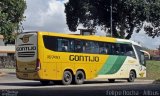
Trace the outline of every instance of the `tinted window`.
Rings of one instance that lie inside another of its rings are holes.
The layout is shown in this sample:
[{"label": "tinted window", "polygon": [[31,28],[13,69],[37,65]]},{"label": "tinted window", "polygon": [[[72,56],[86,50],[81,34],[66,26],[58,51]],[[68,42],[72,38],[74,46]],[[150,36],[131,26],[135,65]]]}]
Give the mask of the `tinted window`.
[{"label": "tinted window", "polygon": [[58,51],[61,51],[66,52],[70,51],[69,40],[68,39],[58,38],[57,37],[58,43]]},{"label": "tinted window", "polygon": [[85,40],[76,39],[66,38],[50,36],[43,36],[44,42],[45,49],[46,48],[50,50],[64,52],[70,52],[85,53],[100,54],[111,55],[115,55],[130,56],[135,58],[135,54],[134,52],[131,44],[124,44],[114,43],[104,42],[100,42]]},{"label": "tinted window", "polygon": [[56,51],[57,49],[57,39],[53,37],[49,36],[43,36],[44,44],[45,48],[49,49],[50,50]]},{"label": "tinted window", "polygon": [[114,54],[115,55],[121,55],[120,45],[122,44],[113,44],[114,48],[114,52],[113,50]]},{"label": "tinted window", "polygon": [[132,45],[125,45],[125,49],[126,51],[124,55],[129,56],[136,58],[135,53],[133,49]]},{"label": "tinted window", "polygon": [[90,41],[83,41],[83,53],[92,53],[92,42]]},{"label": "tinted window", "polygon": [[134,46],[138,55],[138,58],[141,65],[142,63],[145,67],[146,61],[145,60],[144,53],[139,50],[142,50],[142,48],[138,46],[134,45],[136,46]]},{"label": "tinted window", "polygon": [[112,54],[112,49],[111,51],[112,47],[112,44],[110,43],[103,42],[99,42],[99,51],[100,49],[99,53],[102,54]]},{"label": "tinted window", "polygon": [[83,44],[82,40],[74,40],[75,52],[81,52],[79,53],[83,52]]},{"label": "tinted window", "polygon": [[99,43],[97,42],[92,42],[92,46],[91,51],[93,53],[99,54]]}]

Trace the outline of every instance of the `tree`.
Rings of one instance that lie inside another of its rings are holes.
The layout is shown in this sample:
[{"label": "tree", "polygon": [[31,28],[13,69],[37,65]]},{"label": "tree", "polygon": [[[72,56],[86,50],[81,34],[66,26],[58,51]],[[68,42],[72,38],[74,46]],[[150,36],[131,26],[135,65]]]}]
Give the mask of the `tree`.
[{"label": "tree", "polygon": [[4,43],[14,43],[15,35],[12,33],[19,30],[21,21],[25,18],[24,17],[23,15],[26,8],[26,1],[24,0],[1,0],[0,3],[0,34],[4,36],[4,40],[7,41]]},{"label": "tree", "polygon": [[[148,36],[152,36],[153,38],[160,35],[160,27],[159,29],[160,21],[160,0],[112,0],[112,23],[113,37],[116,37],[130,39],[134,31],[138,33],[143,27],[145,31]],[[110,9],[111,4],[111,0],[69,0],[65,5],[66,20],[70,31],[76,31],[79,24],[81,24],[85,27],[87,28],[91,28],[95,29],[98,26],[100,26],[102,30],[109,32],[107,33],[111,33],[110,15],[111,11]]]}]

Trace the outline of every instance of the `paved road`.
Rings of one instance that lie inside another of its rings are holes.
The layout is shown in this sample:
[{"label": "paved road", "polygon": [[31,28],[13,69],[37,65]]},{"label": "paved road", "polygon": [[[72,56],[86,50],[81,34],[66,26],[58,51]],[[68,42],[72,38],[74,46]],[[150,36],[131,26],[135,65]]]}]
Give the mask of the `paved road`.
[{"label": "paved road", "polygon": [[0,96],[42,96],[108,96],[123,96],[121,95],[136,96],[140,95],[143,96],[151,96],[149,95],[156,96],[160,96],[160,84],[152,84],[153,80],[137,80],[133,83],[129,83],[125,81],[121,80],[122,81],[117,81],[114,83],[110,83],[107,81],[101,80],[103,81],[86,81],[85,84],[81,85],[67,85],[69,86],[50,84],[52,85],[46,86],[42,86],[39,82],[35,81],[20,80],[16,78],[14,73],[11,73],[5,76],[1,77],[0,78]]}]

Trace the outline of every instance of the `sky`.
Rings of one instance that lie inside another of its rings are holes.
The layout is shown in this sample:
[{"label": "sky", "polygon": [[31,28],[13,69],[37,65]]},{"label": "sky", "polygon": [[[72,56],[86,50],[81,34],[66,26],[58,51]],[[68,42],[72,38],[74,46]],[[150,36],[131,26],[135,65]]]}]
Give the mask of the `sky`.
[{"label": "sky", "polygon": [[[48,31],[53,32],[68,33],[72,33],[74,32],[70,32],[66,23],[66,19],[64,11],[65,7],[64,8],[64,3],[65,3],[69,0],[26,0],[27,4],[27,9],[25,11],[24,16],[26,16],[25,21],[23,21],[23,26],[25,31]],[[160,43],[160,37],[152,38],[145,35],[143,30],[139,32],[141,33],[134,33],[132,36],[131,40],[138,42],[145,47],[149,48],[150,49],[157,49],[159,47]],[[104,31],[98,30],[96,35],[105,35]],[[79,26],[79,28],[82,28],[82,26]],[[79,31],[75,32],[78,33],[78,32]]]}]

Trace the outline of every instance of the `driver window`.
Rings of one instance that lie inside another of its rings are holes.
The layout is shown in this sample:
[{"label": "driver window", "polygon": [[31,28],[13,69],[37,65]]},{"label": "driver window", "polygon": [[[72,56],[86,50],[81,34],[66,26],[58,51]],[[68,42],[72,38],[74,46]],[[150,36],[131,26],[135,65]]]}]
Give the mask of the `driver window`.
[{"label": "driver window", "polygon": [[135,48],[138,55],[138,57],[140,64],[146,66],[146,62],[144,54],[145,53],[139,50],[142,50],[142,48],[138,46],[134,45]]},{"label": "driver window", "polygon": [[142,52],[141,51],[140,60],[141,64],[145,65],[146,64],[145,59],[144,53]]}]

